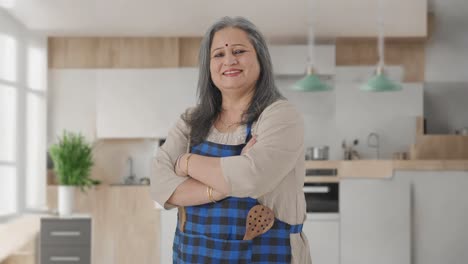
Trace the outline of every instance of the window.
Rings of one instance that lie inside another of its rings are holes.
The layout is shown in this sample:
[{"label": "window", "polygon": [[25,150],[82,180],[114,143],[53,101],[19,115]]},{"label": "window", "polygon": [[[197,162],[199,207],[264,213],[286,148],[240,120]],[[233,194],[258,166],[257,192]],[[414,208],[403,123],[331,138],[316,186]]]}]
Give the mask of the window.
[{"label": "window", "polygon": [[0,186],[0,216],[6,216],[15,214],[17,211],[17,204],[15,199],[17,195],[17,185],[16,168],[13,166],[0,166],[0,174],[2,178]]},{"label": "window", "polygon": [[0,34],[0,123],[0,216],[10,215],[17,212],[17,159],[17,136],[17,87],[14,86],[16,78],[16,42],[13,37],[4,34]]},{"label": "window", "polygon": [[44,96],[28,92],[26,103],[27,108],[26,115],[26,165],[26,179],[25,183],[26,193],[26,208],[36,209],[46,205],[46,197],[45,188],[40,188],[41,186],[45,186],[46,180],[46,150],[45,141],[46,135],[45,126],[46,122],[45,117],[46,108]]},{"label": "window", "polygon": [[0,166],[13,165],[16,160],[16,108],[17,96],[15,87],[0,84],[0,152]]},{"label": "window", "polygon": [[0,221],[29,210],[43,209],[46,204],[46,120],[47,64],[46,41],[45,37],[33,35],[10,17],[3,15],[0,11],[0,23],[7,22],[12,25],[16,25],[16,28],[7,28],[8,32],[0,32]]},{"label": "window", "polygon": [[17,41],[11,36],[0,32],[0,80],[12,82],[16,81],[17,76],[16,72],[17,68]]}]

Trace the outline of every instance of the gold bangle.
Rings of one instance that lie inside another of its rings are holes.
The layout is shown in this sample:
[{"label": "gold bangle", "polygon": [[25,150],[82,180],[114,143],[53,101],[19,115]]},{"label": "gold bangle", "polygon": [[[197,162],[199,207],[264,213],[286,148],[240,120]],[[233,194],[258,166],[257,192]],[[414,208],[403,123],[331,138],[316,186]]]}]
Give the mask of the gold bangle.
[{"label": "gold bangle", "polygon": [[186,159],[186,175],[189,175],[189,159],[190,159],[192,155],[193,154],[189,153]]},{"label": "gold bangle", "polygon": [[208,199],[211,201],[210,194],[210,188],[211,187],[207,186],[206,191]]},{"label": "gold bangle", "polygon": [[209,199],[214,203],[216,203],[216,201],[213,197],[213,189],[212,187],[208,187],[208,191]]}]

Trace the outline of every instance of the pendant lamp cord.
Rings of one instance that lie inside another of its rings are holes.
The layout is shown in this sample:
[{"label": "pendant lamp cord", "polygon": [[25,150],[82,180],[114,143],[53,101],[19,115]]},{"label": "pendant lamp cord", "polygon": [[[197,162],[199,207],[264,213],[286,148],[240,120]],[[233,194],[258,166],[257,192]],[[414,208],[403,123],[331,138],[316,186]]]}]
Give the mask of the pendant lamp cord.
[{"label": "pendant lamp cord", "polygon": [[378,39],[378,49],[379,59],[378,66],[379,68],[383,68],[385,59],[384,54],[384,0],[378,0],[378,34],[379,32]]},{"label": "pendant lamp cord", "polygon": [[313,23],[314,5],[313,0],[308,0],[308,7],[310,8],[307,8],[308,12],[306,12],[307,19],[308,23],[307,22],[308,32],[308,65],[310,68],[314,68],[315,55],[314,50],[315,41],[314,34]]}]

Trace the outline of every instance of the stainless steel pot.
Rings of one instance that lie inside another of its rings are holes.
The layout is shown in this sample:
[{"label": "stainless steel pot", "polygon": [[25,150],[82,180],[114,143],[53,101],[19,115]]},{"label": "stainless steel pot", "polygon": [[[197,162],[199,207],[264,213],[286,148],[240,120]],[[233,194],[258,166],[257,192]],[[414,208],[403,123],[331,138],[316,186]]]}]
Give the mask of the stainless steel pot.
[{"label": "stainless steel pot", "polygon": [[329,147],[327,146],[317,146],[313,147],[310,147],[306,149],[306,160],[328,160],[329,156]]}]

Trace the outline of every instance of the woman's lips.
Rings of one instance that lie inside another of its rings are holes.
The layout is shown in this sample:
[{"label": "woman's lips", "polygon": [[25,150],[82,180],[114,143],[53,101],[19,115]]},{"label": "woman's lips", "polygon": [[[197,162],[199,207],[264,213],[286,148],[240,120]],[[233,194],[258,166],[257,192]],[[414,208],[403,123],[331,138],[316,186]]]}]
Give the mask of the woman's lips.
[{"label": "woman's lips", "polygon": [[226,71],[222,74],[225,76],[230,77],[235,77],[239,75],[242,71],[243,70],[230,70],[232,69]]}]

